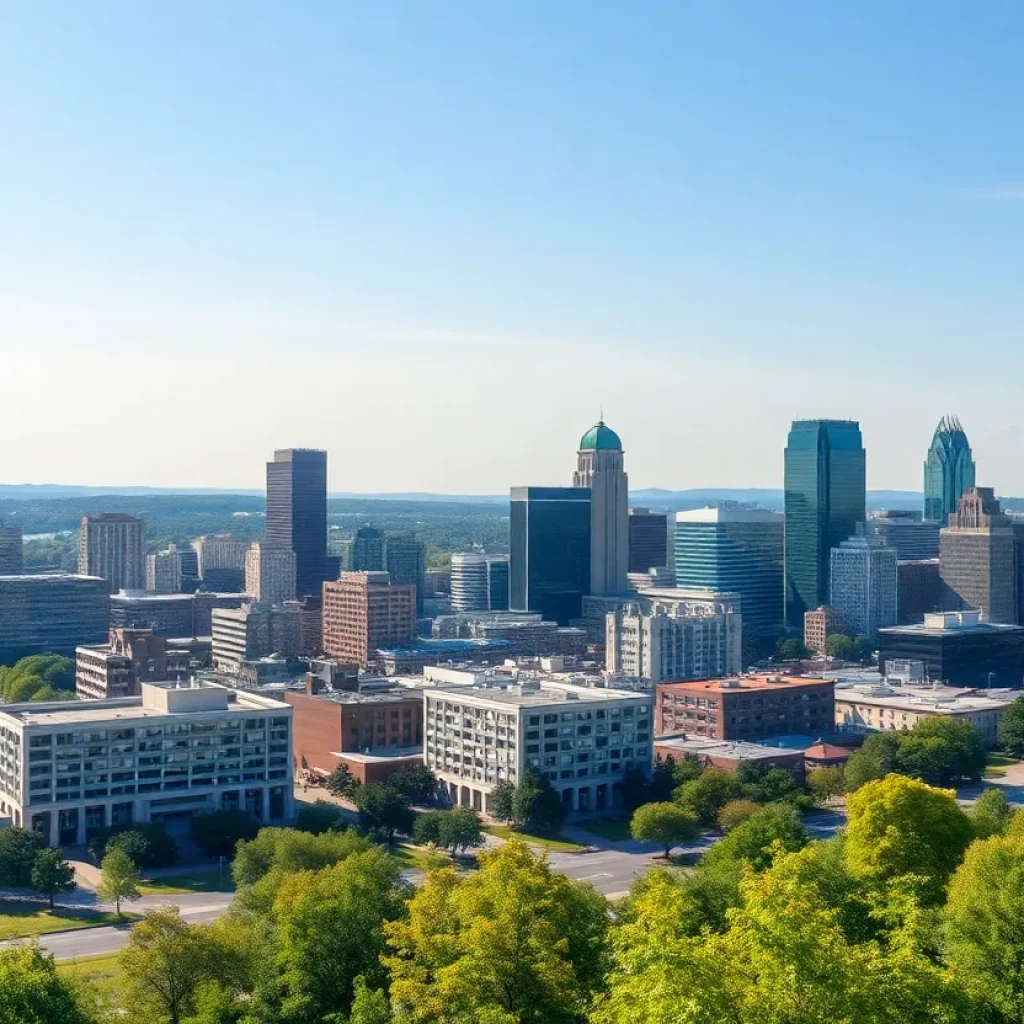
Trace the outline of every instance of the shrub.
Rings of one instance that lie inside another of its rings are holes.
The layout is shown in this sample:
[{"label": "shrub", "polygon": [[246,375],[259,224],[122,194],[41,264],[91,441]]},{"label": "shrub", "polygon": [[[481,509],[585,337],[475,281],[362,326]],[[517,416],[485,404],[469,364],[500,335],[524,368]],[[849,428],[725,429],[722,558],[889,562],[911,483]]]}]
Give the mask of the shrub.
[{"label": "shrub", "polygon": [[260,831],[260,824],[256,818],[244,811],[238,810],[222,810],[193,817],[190,822],[190,837],[197,847],[208,857],[233,857],[239,840],[253,840]]}]

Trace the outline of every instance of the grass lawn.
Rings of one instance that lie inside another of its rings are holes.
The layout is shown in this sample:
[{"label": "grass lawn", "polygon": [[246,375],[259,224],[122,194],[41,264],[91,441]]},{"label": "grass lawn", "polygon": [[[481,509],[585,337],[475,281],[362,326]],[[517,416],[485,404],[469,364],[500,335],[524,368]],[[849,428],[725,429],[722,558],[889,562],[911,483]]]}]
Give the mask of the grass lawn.
[{"label": "grass lawn", "polygon": [[108,1000],[117,994],[120,983],[120,971],[117,952],[77,958],[57,963],[58,974],[74,985],[87,988],[97,995]]},{"label": "grass lawn", "polygon": [[520,830],[515,830],[506,826],[496,825],[487,826],[486,831],[495,837],[504,839],[519,838],[530,844],[538,845],[549,850],[563,852],[579,853],[585,851],[587,847],[560,837],[528,833]]},{"label": "grass lawn", "polygon": [[52,932],[82,929],[120,923],[126,920],[136,920],[140,915],[128,914],[119,919],[116,914],[89,909],[58,907],[53,911],[38,903],[13,900],[0,900],[0,940],[6,940],[39,935]]},{"label": "grass lawn", "polygon": [[986,761],[986,767],[984,773],[984,778],[998,778],[1004,776],[1009,768],[1021,763],[1018,759],[1004,753],[992,751],[988,753]]},{"label": "grass lawn", "polygon": [[604,818],[592,821],[577,822],[576,827],[595,835],[611,841],[621,841],[631,839],[630,821],[622,819]]},{"label": "grass lawn", "polygon": [[[187,874],[175,875],[140,881],[139,890],[142,895],[170,895],[194,892],[232,892],[235,888],[229,865],[225,864],[221,875],[217,869],[209,869],[203,868]],[[219,884],[222,877],[223,885]]]}]

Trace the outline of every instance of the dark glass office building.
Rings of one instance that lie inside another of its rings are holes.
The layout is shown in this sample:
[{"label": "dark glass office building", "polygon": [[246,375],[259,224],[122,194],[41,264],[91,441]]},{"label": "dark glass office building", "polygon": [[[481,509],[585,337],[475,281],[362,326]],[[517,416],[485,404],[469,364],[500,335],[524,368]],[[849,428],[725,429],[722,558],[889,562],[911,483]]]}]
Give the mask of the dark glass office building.
[{"label": "dark glass office building", "polygon": [[663,512],[652,512],[649,508],[638,507],[629,509],[628,530],[628,573],[648,573],[650,569],[670,565],[667,547],[667,514]]},{"label": "dark glass office building", "polygon": [[785,451],[785,609],[787,625],[802,630],[804,613],[829,602],[830,551],[855,533],[857,523],[865,521],[866,463],[859,424],[854,421],[824,420],[793,421]]},{"label": "dark glass office building", "polygon": [[946,526],[950,515],[957,512],[959,499],[968,490],[975,486],[975,465],[966,435],[957,417],[943,417],[936,428],[924,465],[924,519]]},{"label": "dark glass office building", "polygon": [[321,450],[303,449],[276,450],[273,462],[267,462],[266,540],[271,544],[293,550],[296,556],[296,596],[321,595],[323,582],[328,578],[327,547],[327,453]]},{"label": "dark glass office building", "polygon": [[489,611],[504,611],[509,609],[509,560],[507,556],[488,556],[487,561],[487,572],[489,607]]},{"label": "dark glass office building", "polygon": [[546,619],[563,625],[580,616],[582,597],[589,592],[590,570],[591,492],[589,488],[533,487],[512,488],[510,514],[509,606],[511,610],[538,612]]}]

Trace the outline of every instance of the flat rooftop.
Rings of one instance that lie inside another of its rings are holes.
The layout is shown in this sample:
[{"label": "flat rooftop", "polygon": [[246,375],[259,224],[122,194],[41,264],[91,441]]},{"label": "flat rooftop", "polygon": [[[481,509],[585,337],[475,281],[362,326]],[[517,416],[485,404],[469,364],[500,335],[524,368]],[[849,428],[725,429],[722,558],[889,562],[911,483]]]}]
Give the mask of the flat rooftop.
[{"label": "flat rooftop", "polygon": [[694,755],[702,754],[708,756],[721,757],[739,760],[769,760],[783,756],[799,755],[803,753],[802,748],[774,746],[742,741],[721,741],[681,736],[655,737],[654,742],[655,746]]},{"label": "flat rooftop", "polygon": [[973,712],[988,712],[1006,706],[1021,696],[1021,691],[1002,688],[989,690],[961,689],[950,687],[893,687],[883,686],[857,686],[837,687],[835,696],[837,703],[859,704],[882,708],[938,714],[963,714]]},{"label": "flat rooftop", "polygon": [[16,574],[0,575],[0,582],[45,582],[80,581],[93,581],[104,582],[101,577],[87,575],[57,572],[57,573],[23,574]]},{"label": "flat rooftop", "polygon": [[501,650],[511,646],[510,641],[498,638],[479,638],[475,639],[422,639],[413,645],[378,649],[376,653],[384,657],[412,657],[420,655],[430,656],[451,653],[470,653],[483,650]]},{"label": "flat rooftop", "polygon": [[461,686],[439,685],[426,693],[444,693],[453,699],[461,699],[468,702],[483,701],[517,707],[535,707],[556,705],[567,707],[580,704],[621,700],[642,701],[650,704],[651,692],[628,691],[546,682],[536,688],[531,686],[523,687],[515,682],[508,685],[467,685]]},{"label": "flat rooftop", "polygon": [[933,637],[945,637],[967,635],[1010,635],[1024,633],[1024,626],[1007,623],[995,623],[983,621],[971,621],[963,622],[941,621],[937,615],[932,622],[927,617],[924,622],[909,625],[886,627],[880,629],[879,634],[884,637],[916,636]]},{"label": "flat rooftop", "polygon": [[423,746],[419,746],[386,750],[376,753],[366,753],[354,751],[336,752],[332,750],[331,755],[355,763],[370,764],[392,763],[401,760],[418,759],[422,761],[423,755]]},{"label": "flat rooftop", "polygon": [[400,686],[392,689],[384,690],[352,691],[335,690],[309,694],[303,689],[292,689],[291,693],[317,700],[344,705],[397,704],[422,702],[421,689]]},{"label": "flat rooftop", "polygon": [[747,691],[752,692],[756,691],[781,690],[810,686],[827,685],[831,681],[820,677],[776,674],[753,674],[738,677],[680,682],[664,682],[657,684],[659,689],[663,687],[671,687],[673,691],[679,691],[697,694],[728,694]]}]

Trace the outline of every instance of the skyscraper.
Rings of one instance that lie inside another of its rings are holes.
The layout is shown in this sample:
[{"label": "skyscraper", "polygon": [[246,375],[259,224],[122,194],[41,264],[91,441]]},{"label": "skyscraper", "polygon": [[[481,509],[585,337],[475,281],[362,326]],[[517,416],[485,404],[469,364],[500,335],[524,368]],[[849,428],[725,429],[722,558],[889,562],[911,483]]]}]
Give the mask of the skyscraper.
[{"label": "skyscraper", "polygon": [[294,551],[257,541],[251,545],[246,555],[245,585],[247,593],[258,601],[272,605],[294,600],[296,596],[297,559]]},{"label": "skyscraper", "polygon": [[977,608],[986,621],[994,623],[1016,623],[1015,536],[1012,521],[1002,511],[992,489],[972,487],[960,497],[957,513],[949,517],[949,525],[940,531],[940,571],[943,609],[951,611]]},{"label": "skyscraper", "polygon": [[451,560],[451,606],[453,612],[464,612],[489,610],[488,566],[486,557],[481,553],[469,553],[453,553]]},{"label": "skyscraper", "polygon": [[591,490],[587,488],[513,487],[511,491],[510,520],[510,610],[540,612],[544,618],[566,625],[580,615],[582,600],[591,584]]},{"label": "skyscraper", "polygon": [[423,543],[410,533],[387,535],[384,540],[384,568],[390,575],[393,584],[411,584],[416,586],[416,600],[417,618],[422,615],[425,580],[425,548]]},{"label": "skyscraper", "polygon": [[674,539],[676,585],[682,588],[703,587],[737,593],[742,597],[743,628],[751,634],[766,635],[777,631],[783,622],[783,515],[766,510],[711,507],[677,513]]},{"label": "skyscraper", "polygon": [[296,592],[301,596],[320,594],[323,582],[329,577],[327,554],[327,453],[321,450],[305,449],[275,450],[274,460],[267,463],[267,489],[266,540],[269,546],[284,548],[294,552],[296,559]]},{"label": "skyscraper", "polygon": [[357,529],[351,545],[351,572],[372,572],[385,571],[384,536],[381,530],[370,525],[366,525]]},{"label": "skyscraper", "polygon": [[669,565],[667,546],[667,514],[663,512],[654,512],[642,506],[629,509],[628,528],[629,545],[628,552],[628,573],[647,573],[650,569]]},{"label": "skyscraper", "polygon": [[898,585],[897,552],[884,544],[880,538],[862,533],[844,541],[831,551],[830,583],[831,604],[832,610],[845,614],[852,635],[874,637],[880,628],[896,625],[898,618]]},{"label": "skyscraper", "polygon": [[957,417],[944,417],[940,421],[934,433],[924,466],[924,519],[946,526],[950,515],[957,513],[959,499],[966,491],[975,486],[975,465],[966,435]]},{"label": "skyscraper", "polygon": [[589,593],[595,595],[626,594],[629,551],[628,479],[624,470],[623,453],[619,436],[600,420],[581,438],[573,481],[574,488],[589,488],[591,492],[590,569]]},{"label": "skyscraper", "polygon": [[489,611],[503,611],[509,609],[509,561],[508,556],[487,556],[487,565],[489,605]]},{"label": "skyscraper", "polygon": [[829,602],[830,551],[856,532],[856,524],[865,521],[865,455],[859,425],[856,421],[824,420],[793,421],[785,451],[785,613],[787,624],[802,631],[804,613]]},{"label": "skyscraper", "polygon": [[79,542],[79,575],[99,577],[107,581],[110,594],[123,590],[142,590],[145,584],[144,522],[130,515],[119,512],[82,517]]}]

